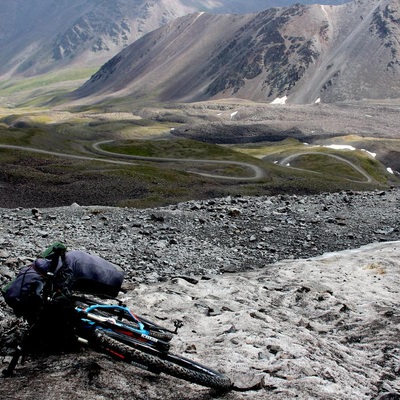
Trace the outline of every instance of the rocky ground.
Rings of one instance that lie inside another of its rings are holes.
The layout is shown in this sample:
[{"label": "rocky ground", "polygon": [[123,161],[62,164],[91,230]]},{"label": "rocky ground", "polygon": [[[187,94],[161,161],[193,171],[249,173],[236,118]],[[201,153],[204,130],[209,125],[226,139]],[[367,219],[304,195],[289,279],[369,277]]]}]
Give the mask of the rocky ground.
[{"label": "rocky ground", "polygon": [[[400,396],[399,302],[400,238],[399,189],[385,191],[366,192],[345,192],[312,196],[285,196],[254,198],[241,197],[189,202],[163,208],[145,210],[78,206],[44,209],[0,209],[0,284],[10,281],[20,267],[28,262],[55,240],[63,241],[71,249],[79,249],[95,253],[123,267],[126,272],[127,303],[137,310],[168,323],[179,316],[186,324],[174,342],[175,351],[192,357],[222,371],[232,378],[237,390],[218,396],[227,399],[394,399]],[[2,378],[0,397],[16,399],[61,399],[69,397],[91,399],[165,399],[209,399],[217,396],[213,391],[163,376],[158,377],[114,363],[106,357],[87,351],[35,359],[18,368],[16,378]],[[9,360],[6,340],[18,327],[5,304],[1,302],[2,361],[5,366]],[[371,243],[376,244],[358,251],[349,251]]]}]

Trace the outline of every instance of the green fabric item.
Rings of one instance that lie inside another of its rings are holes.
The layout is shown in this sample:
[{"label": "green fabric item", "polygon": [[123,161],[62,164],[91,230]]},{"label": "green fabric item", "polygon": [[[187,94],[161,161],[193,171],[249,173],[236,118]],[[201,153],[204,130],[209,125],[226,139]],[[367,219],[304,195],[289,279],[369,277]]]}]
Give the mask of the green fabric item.
[{"label": "green fabric item", "polygon": [[67,247],[62,243],[58,241],[56,242],[55,242],[39,255],[42,256],[40,257],[49,259],[56,255],[58,256],[65,253],[67,249]]}]

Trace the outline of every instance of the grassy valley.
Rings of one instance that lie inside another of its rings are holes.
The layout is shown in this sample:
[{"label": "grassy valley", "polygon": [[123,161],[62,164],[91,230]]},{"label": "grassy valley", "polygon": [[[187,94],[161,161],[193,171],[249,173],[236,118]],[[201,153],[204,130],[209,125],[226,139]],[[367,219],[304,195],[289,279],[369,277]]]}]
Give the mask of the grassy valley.
[{"label": "grassy valley", "polygon": [[98,68],[70,68],[55,72],[51,72],[44,74],[34,76],[30,78],[14,78],[0,81],[0,105],[10,108],[43,107],[47,107],[50,100],[54,104],[57,97],[75,89],[85,82],[90,76],[96,72]]},{"label": "grassy valley", "polygon": [[[317,143],[305,145],[302,141],[288,137],[281,140],[246,143],[215,143],[207,139],[208,128],[228,130],[233,123],[232,132],[241,131],[242,121],[221,123],[216,114],[231,114],[231,104],[199,108],[199,104],[191,106],[165,105],[139,108],[133,104],[130,113],[126,102],[120,108],[117,102],[112,108],[101,105],[90,108],[45,108],[23,107],[10,109],[5,107],[0,109],[0,145],[19,146],[14,148],[1,147],[0,184],[3,190],[0,199],[1,207],[70,205],[74,202],[82,205],[95,204],[137,207],[154,207],[192,199],[201,199],[226,196],[263,195],[282,193],[315,193],[323,191],[381,189],[399,183],[396,175],[388,173],[384,165],[364,151],[345,151],[322,147]],[[400,140],[381,138],[365,138],[341,135],[336,138],[329,134],[329,141],[361,145],[368,141],[379,147],[399,152]],[[204,138],[183,137],[179,132],[195,129]],[[280,161],[294,155],[289,165],[280,165]],[[354,166],[362,168],[371,179],[367,179]],[[255,171],[260,171],[261,175],[254,180]],[[52,152],[35,152],[26,148]],[[312,154],[303,154],[313,148]],[[341,158],[332,158],[327,155],[336,155]],[[250,103],[245,107],[257,107]],[[321,134],[318,142],[324,142]],[[249,129],[247,123],[243,130]],[[97,150],[93,145],[98,143]]]}]

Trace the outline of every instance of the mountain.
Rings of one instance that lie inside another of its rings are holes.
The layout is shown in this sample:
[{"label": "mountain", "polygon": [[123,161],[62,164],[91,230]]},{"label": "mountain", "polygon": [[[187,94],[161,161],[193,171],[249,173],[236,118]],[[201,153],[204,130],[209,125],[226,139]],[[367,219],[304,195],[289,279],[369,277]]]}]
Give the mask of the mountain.
[{"label": "mountain", "polygon": [[185,6],[176,0],[145,1],[129,0],[67,0],[31,0],[27,2],[23,0],[1,0],[0,5],[3,10],[0,14],[0,37],[1,61],[0,74],[30,76],[67,66],[82,67],[91,67],[101,65],[141,35],[157,28],[175,18],[192,11],[193,7]]},{"label": "mountain", "polygon": [[[293,0],[222,0],[216,1],[204,0],[30,0],[0,0],[0,77],[6,78],[12,76],[31,76],[66,67],[99,67],[129,44],[145,34],[181,16],[197,11],[204,11],[220,13],[243,13],[259,11],[273,6],[286,5],[296,2]],[[341,3],[345,0],[331,0],[333,4]]]},{"label": "mountain", "polygon": [[109,96],[130,96],[151,98],[162,101],[196,101],[234,97],[258,101],[272,101],[276,99],[293,103],[332,102],[368,98],[372,99],[398,98],[400,91],[400,0],[357,0],[352,3],[335,6],[313,5],[295,5],[285,8],[271,8],[256,14],[236,15],[223,15],[196,13],[182,17],[136,41],[109,61],[74,94],[75,98],[90,96],[99,99]]}]

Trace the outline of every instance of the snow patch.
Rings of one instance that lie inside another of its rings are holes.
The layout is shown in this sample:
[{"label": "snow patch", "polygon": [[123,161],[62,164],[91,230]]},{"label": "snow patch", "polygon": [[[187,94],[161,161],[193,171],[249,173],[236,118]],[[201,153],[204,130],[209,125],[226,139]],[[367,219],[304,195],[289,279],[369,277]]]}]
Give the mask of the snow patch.
[{"label": "snow patch", "polygon": [[[348,145],[337,145],[331,144],[333,145],[326,145],[322,147],[338,150],[349,150],[353,151],[357,149],[356,148],[352,146]],[[368,153],[372,158],[375,158],[376,157],[376,153],[373,153],[365,149],[361,149],[361,151]]]},{"label": "snow patch", "polygon": [[357,149],[352,146],[348,145],[336,145],[332,144],[334,145],[326,145],[322,147],[324,147],[333,149],[338,150],[349,150],[353,151]]},{"label": "snow patch", "polygon": [[361,151],[368,153],[372,158],[375,158],[377,154],[375,153],[373,153],[365,149],[361,149]]},{"label": "snow patch", "polygon": [[272,104],[286,104],[287,98],[289,97],[285,96],[281,98],[277,98],[270,103]]},{"label": "snow patch", "polygon": [[387,170],[389,173],[394,175],[394,172],[392,168],[388,167],[387,166]]}]

